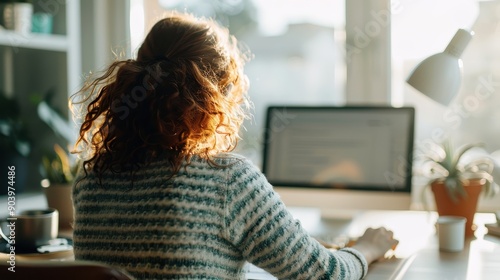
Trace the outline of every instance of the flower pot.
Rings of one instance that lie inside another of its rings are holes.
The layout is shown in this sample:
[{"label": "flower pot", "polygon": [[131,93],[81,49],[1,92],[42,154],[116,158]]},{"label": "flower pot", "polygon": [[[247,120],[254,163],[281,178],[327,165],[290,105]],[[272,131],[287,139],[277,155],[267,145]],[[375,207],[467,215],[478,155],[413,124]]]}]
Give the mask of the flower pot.
[{"label": "flower pot", "polygon": [[473,221],[477,208],[478,199],[484,184],[484,180],[478,179],[473,179],[467,182],[469,183],[463,186],[468,196],[464,197],[458,195],[457,202],[451,199],[443,182],[433,182],[431,185],[431,189],[434,195],[437,211],[440,216],[459,216],[467,218],[465,232],[466,237],[474,236],[474,228]]},{"label": "flower pot", "polygon": [[56,208],[59,212],[59,230],[67,230],[72,228],[73,221],[74,211],[72,200],[72,188],[71,184],[52,184],[49,186],[43,188],[47,201],[47,203],[50,208]]}]

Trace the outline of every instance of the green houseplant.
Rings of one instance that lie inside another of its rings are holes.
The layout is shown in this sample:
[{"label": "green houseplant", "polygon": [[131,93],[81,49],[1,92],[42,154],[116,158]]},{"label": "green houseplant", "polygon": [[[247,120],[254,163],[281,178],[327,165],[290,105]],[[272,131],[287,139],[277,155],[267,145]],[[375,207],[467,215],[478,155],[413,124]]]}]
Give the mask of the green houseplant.
[{"label": "green houseplant", "polygon": [[56,208],[59,212],[59,229],[61,230],[70,229],[73,221],[73,215],[74,211],[71,197],[72,195],[72,183],[77,171],[78,164],[75,162],[72,163],[68,152],[59,145],[55,143],[54,148],[54,155],[47,155],[43,157],[41,167],[41,172],[44,178],[41,183],[44,192],[46,197],[48,206],[52,208]]},{"label": "green houseplant", "polygon": [[[40,169],[43,179],[41,184],[47,200],[48,206],[59,210],[59,226],[60,230],[70,229],[73,219],[72,189],[73,180],[76,175],[79,162],[69,153],[68,149],[56,143],[52,151],[46,154],[42,159]],[[37,109],[39,118],[49,126],[56,136],[59,136],[65,144],[73,143],[72,132],[73,131],[68,121],[49,104],[51,103],[45,100],[38,103]]]},{"label": "green houseplant", "polygon": [[59,145],[54,143],[54,154],[50,156],[48,155],[44,156],[42,160],[42,167],[41,172],[44,178],[45,178],[42,183],[42,186],[47,186],[51,184],[71,184],[73,180],[76,170],[76,164],[71,164],[69,154]]},{"label": "green houseplant", "polygon": [[[430,150],[423,157],[424,175],[430,179],[426,187],[431,189],[435,200],[437,211],[440,216],[447,215],[461,216],[467,218],[466,227],[466,236],[472,236],[474,231],[473,224],[473,218],[477,208],[478,197],[481,193],[488,198],[498,194],[499,188],[492,175],[495,167],[495,163],[491,158],[484,154],[479,157],[471,158],[467,160],[465,155],[474,148],[482,147],[483,145],[479,143],[463,145],[455,150],[450,141],[439,144],[432,145]],[[425,196],[423,200],[425,203]]]}]

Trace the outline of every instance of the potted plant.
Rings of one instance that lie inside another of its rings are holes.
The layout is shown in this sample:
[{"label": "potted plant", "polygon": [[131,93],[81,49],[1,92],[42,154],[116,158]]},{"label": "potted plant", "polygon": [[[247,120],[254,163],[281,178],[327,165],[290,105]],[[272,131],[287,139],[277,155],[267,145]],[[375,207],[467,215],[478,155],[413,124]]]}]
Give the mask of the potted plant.
[{"label": "potted plant", "polygon": [[449,215],[465,217],[467,219],[465,233],[467,237],[473,236],[474,231],[473,220],[477,207],[479,196],[482,192],[487,197],[491,197],[498,193],[499,186],[494,182],[492,174],[495,167],[494,161],[486,155],[481,156],[467,161],[464,156],[471,149],[484,146],[481,144],[466,144],[454,150],[451,143],[448,141],[440,145],[436,144],[424,155],[423,163],[424,173],[429,179],[428,187],[431,189],[434,196],[437,211],[440,216]]},{"label": "potted plant", "polygon": [[[59,210],[59,226],[60,230],[67,230],[71,228],[73,220],[72,187],[74,177],[77,171],[78,161],[70,155],[69,150],[56,143],[52,151],[46,154],[42,159],[40,170],[43,178],[41,184],[46,197],[48,206]],[[57,136],[61,139],[60,143],[74,143],[73,129],[69,123],[54,107],[50,105],[50,92],[45,99],[37,104],[37,108],[38,116],[53,132]]]},{"label": "potted plant", "polygon": [[57,209],[59,212],[59,230],[71,229],[74,211],[71,196],[72,198],[72,183],[77,171],[77,163],[72,163],[68,152],[59,145],[55,143],[54,148],[54,154],[49,156],[44,156],[42,160],[41,172],[44,178],[41,183],[46,197],[48,206]]}]

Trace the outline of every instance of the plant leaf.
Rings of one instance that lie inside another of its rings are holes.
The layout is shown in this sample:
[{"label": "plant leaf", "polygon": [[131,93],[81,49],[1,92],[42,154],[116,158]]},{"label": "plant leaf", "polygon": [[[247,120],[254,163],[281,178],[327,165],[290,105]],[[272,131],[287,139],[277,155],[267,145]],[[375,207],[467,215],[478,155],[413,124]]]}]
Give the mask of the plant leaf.
[{"label": "plant leaf", "polygon": [[423,164],[424,170],[424,175],[433,179],[440,178],[444,178],[448,176],[449,174],[448,170],[447,170],[439,163],[431,161],[430,161]]},{"label": "plant leaf", "polygon": [[466,172],[473,172],[484,171],[490,174],[493,172],[494,168],[494,161],[489,158],[479,158],[481,159],[476,159],[467,164],[463,167],[463,171]]},{"label": "plant leaf", "polygon": [[73,174],[72,176],[69,158],[66,152],[62,147],[55,143],[54,148],[54,149],[61,162],[61,169],[62,173],[61,174],[66,182],[71,181],[73,178]]},{"label": "plant leaf", "polygon": [[444,182],[447,192],[450,197],[452,201],[456,202],[458,201],[457,192],[459,192],[458,187],[459,189],[460,181],[457,179],[459,178],[451,177],[447,177]]},{"label": "plant leaf", "polygon": [[[481,143],[475,143],[471,144],[468,144],[464,145],[457,149],[456,153],[455,154],[451,163],[451,165],[454,169],[457,166],[462,156],[468,151],[473,148],[478,147],[485,146]],[[453,156],[453,152],[451,151],[450,151],[450,158],[452,154]]]},{"label": "plant leaf", "polygon": [[446,155],[446,153],[443,148],[443,147],[435,143],[430,143],[428,147],[426,144],[426,153],[417,157],[417,159],[421,157],[423,161],[441,162],[445,159]]},{"label": "plant leaf", "polygon": [[74,143],[76,139],[75,140],[74,130],[69,122],[62,117],[54,110],[44,101],[43,101],[38,104],[37,111],[40,118],[42,120],[58,135],[62,136],[68,143]]}]

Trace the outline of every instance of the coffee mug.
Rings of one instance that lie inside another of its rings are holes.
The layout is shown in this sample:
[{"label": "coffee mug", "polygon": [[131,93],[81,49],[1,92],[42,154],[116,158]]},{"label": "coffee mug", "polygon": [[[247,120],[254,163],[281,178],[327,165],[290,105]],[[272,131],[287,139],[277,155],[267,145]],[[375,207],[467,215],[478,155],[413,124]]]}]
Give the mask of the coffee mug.
[{"label": "coffee mug", "polygon": [[462,251],[464,247],[465,231],[466,218],[457,216],[440,216],[437,221],[437,225],[439,245],[440,250],[444,251],[453,252],[457,252]]},{"label": "coffee mug", "polygon": [[0,229],[1,236],[12,246],[15,246],[17,252],[19,252],[36,250],[37,247],[49,244],[50,240],[57,238],[58,234],[58,226],[59,214],[57,210],[53,208],[48,208],[46,209],[41,209],[25,210],[14,216],[7,219],[7,232],[3,233]]}]

